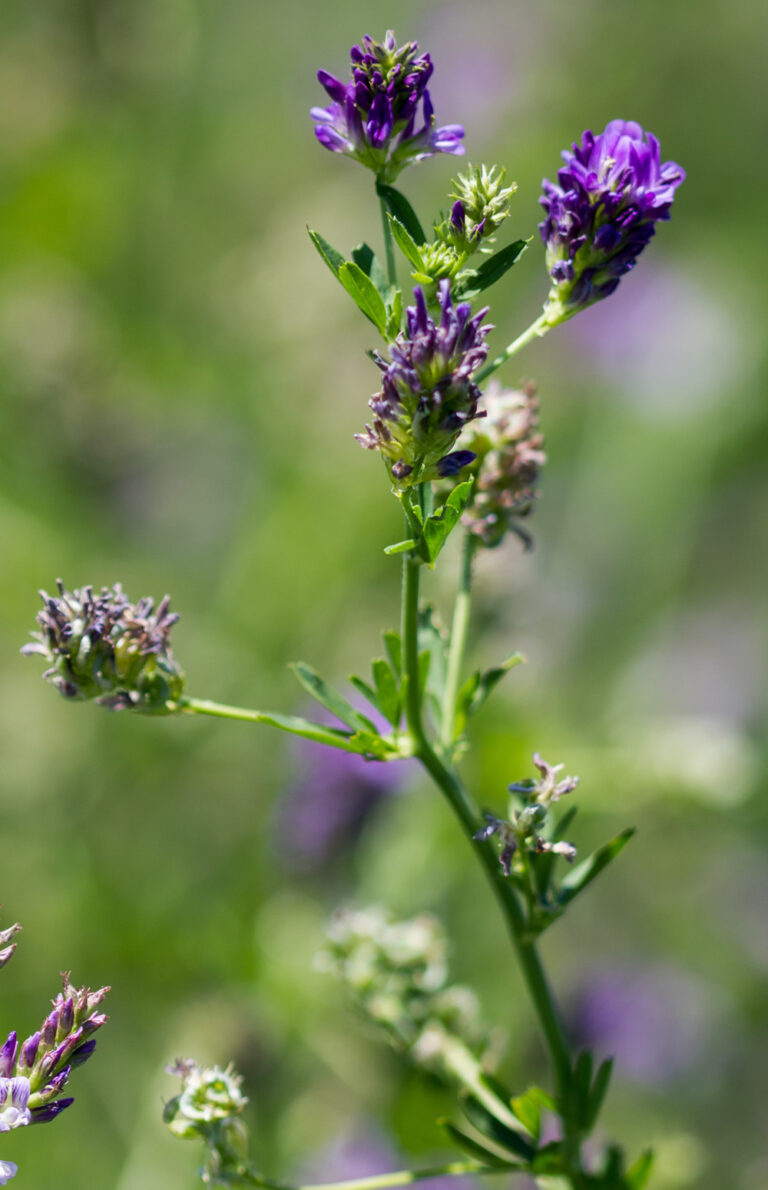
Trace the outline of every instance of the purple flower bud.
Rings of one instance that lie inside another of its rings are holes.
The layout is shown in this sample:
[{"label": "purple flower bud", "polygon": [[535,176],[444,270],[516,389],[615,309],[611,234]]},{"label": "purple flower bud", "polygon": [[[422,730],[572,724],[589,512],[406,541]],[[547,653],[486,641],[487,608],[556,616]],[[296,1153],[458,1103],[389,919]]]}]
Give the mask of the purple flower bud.
[{"label": "purple flower bud", "polygon": [[[459,124],[436,128],[427,84],[434,70],[429,54],[419,55],[417,42],[409,42],[399,48],[390,30],[381,44],[366,34],[362,46],[352,46],[350,81],[346,84],[325,70],[318,71],[318,79],[332,101],[328,108],[314,107],[310,113],[316,124],[315,133],[319,142],[330,151],[347,154],[375,172],[379,181],[392,182],[406,165],[441,153],[462,154],[464,130]],[[416,131],[417,120],[422,126]]]},{"label": "purple flower bud", "polygon": [[29,1123],[36,1124],[48,1122],[52,1120],[74,1102],[74,1098],[70,1097],[37,1108],[33,1108],[30,1113],[31,1118]]},{"label": "purple flower bud", "polygon": [[17,1033],[13,1030],[8,1036],[6,1041],[0,1049],[0,1077],[9,1078],[12,1074],[15,1067],[17,1051],[18,1052]]},{"label": "purple flower bud", "polygon": [[71,1067],[82,1065],[92,1055],[96,1048],[97,1042],[94,1037],[90,1040],[85,1042],[76,1048],[71,1055]]},{"label": "purple flower bud", "polygon": [[539,229],[547,249],[547,265],[554,283],[545,309],[552,325],[614,292],[621,278],[633,268],[639,255],[654,235],[656,222],[669,219],[675,191],[686,176],[681,167],[672,162],[661,163],[659,141],[633,121],[614,120],[597,136],[586,130],[581,141],[562,153],[565,166],[559,170],[556,184],[544,179],[541,204],[547,214]]},{"label": "purple flower bud", "polygon": [[19,1057],[18,1064],[18,1069],[19,1073],[26,1074],[31,1070],[35,1063],[41,1039],[41,1032],[38,1031],[33,1034],[23,1043]]}]

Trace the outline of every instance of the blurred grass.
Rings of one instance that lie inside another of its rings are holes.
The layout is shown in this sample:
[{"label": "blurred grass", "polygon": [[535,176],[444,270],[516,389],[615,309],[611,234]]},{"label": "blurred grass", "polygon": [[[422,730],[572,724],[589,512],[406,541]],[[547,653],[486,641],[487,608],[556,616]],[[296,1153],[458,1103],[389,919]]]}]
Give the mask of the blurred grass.
[{"label": "blurred grass", "polygon": [[[396,621],[397,565],[380,550],[400,529],[377,462],[353,444],[376,376],[364,354],[371,338],[306,241],[306,222],[344,249],[379,230],[368,177],[315,146],[306,109],[317,100],[316,67],[342,71],[348,46],[383,19],[373,6],[146,0],[7,1],[0,11],[0,538],[3,542],[0,701],[3,921],[23,920],[22,948],[3,977],[3,1027],[32,1031],[65,968],[79,981],[112,983],[111,1018],[95,1061],[77,1075],[74,1109],[44,1133],[22,1129],[4,1144],[30,1189],[191,1187],[198,1155],[163,1134],[159,1107],[173,1087],[162,1066],[178,1053],[239,1062],[247,1076],[258,1162],[286,1178],[361,1120],[377,1116],[407,1154],[430,1154],[441,1145],[432,1119],[446,1104],[350,1021],[339,993],[310,967],[326,915],[339,898],[387,900],[405,913],[429,906],[448,918],[458,975],[479,987],[489,1018],[508,1028],[510,1078],[546,1077],[538,1042],[502,933],[464,845],[432,793],[416,787],[372,818],[356,851],[321,876],[292,877],[276,851],[271,809],[292,778],[291,755],[282,738],[237,725],[143,721],[61,702],[16,653],[33,623],[39,585],[122,582],[131,596],[170,590],[182,618],[175,639],[193,694],[288,710],[302,704],[285,662],[303,656],[337,679],[378,651],[378,628]],[[543,945],[567,1006],[600,963],[668,961],[701,979],[724,1003],[722,1037],[702,1049],[683,1081],[652,1092],[621,1075],[606,1124],[634,1147],[662,1143],[658,1188],[759,1185],[768,1163],[761,1096],[768,1045],[765,850],[766,375],[764,266],[759,240],[768,170],[762,85],[768,19],[758,0],[690,5],[481,1],[475,6],[392,3],[386,22],[434,52],[437,117],[466,123],[470,159],[500,160],[521,185],[511,232],[534,233],[539,182],[569,140],[617,115],[641,119],[689,173],[672,218],[615,297],[531,349],[517,367],[538,379],[551,465],[535,520],[536,552],[524,557],[512,546],[483,560],[478,587],[482,660],[520,648],[530,657],[480,723],[467,771],[485,803],[501,807],[506,783],[527,774],[533,749],[581,774],[581,847],[636,821],[641,831],[625,858]],[[498,346],[534,317],[546,287],[536,240],[492,305]],[[401,180],[424,217],[444,203],[452,162],[435,160]],[[447,616],[451,570],[431,585]]]}]

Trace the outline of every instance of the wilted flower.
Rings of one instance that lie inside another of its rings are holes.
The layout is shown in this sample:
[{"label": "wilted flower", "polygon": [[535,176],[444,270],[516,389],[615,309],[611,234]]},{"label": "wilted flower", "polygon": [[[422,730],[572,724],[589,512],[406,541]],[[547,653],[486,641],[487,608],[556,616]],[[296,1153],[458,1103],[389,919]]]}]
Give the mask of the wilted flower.
[{"label": "wilted flower", "polygon": [[184,678],[170,650],[169,633],[179,616],[169,611],[169,596],[164,597],[155,610],[153,599],[146,597],[133,604],[124,595],[119,583],[96,594],[90,585],[69,593],[57,579],[58,599],[40,591],[44,606],[37,618],[41,631],[34,634],[36,641],[21,648],[25,655],[42,655],[52,666],[43,675],[67,698],[78,700],[93,699],[112,710],[129,709],[147,713],[164,713],[182,694]]},{"label": "wilted flower", "polygon": [[515,855],[523,855],[522,870],[525,871],[525,856],[531,854],[536,855],[549,854],[561,857],[572,863],[578,853],[573,845],[562,840],[547,838],[550,806],[575,789],[579,779],[571,776],[557,781],[562,765],[552,766],[535,753],[532,759],[540,774],[540,780],[511,784],[508,789],[515,797],[512,802],[508,819],[502,819],[490,814],[485,814],[486,824],[475,833],[474,839],[485,841],[496,835],[502,845],[499,860],[506,877],[512,875]]},{"label": "wilted flower", "polygon": [[485,1038],[479,1026],[479,1007],[471,989],[448,983],[447,942],[440,922],[428,912],[407,920],[398,920],[384,908],[374,906],[364,910],[338,911],[328,928],[328,945],[319,957],[319,963],[346,983],[363,1012],[386,1031],[391,1042],[418,1062],[444,1072],[450,1051],[458,1045],[472,1050],[483,1049]]},{"label": "wilted flower", "polygon": [[470,501],[462,519],[465,527],[487,548],[498,546],[509,531],[515,532],[529,546],[532,540],[519,522],[531,513],[537,494],[536,487],[541,467],[546,463],[542,435],[538,429],[538,405],[535,386],[529,385],[520,391],[501,388],[497,382],[492,382],[482,398],[488,416],[470,424],[462,433],[458,442],[459,448],[469,448],[477,457],[472,469],[476,477]]},{"label": "wilted flower", "polygon": [[462,155],[464,130],[459,124],[436,127],[427,84],[434,70],[429,54],[419,55],[417,42],[409,42],[398,48],[393,33],[389,30],[382,44],[365,35],[362,45],[351,48],[351,80],[346,83],[322,69],[317,76],[332,101],[328,108],[314,107],[311,114],[316,123],[315,134],[322,145],[333,152],[346,154],[371,169],[382,182],[392,182],[406,165],[429,157],[438,152]]},{"label": "wilted flower", "polygon": [[487,307],[472,317],[469,303],[452,306],[449,281],[443,280],[438,288],[442,318],[438,325],[430,318],[422,289],[414,289],[415,306],[407,308],[406,332],[399,335],[391,349],[391,362],[375,357],[383,373],[382,390],[368,402],[375,415],[372,425],[356,436],[364,447],[381,451],[393,482],[402,489],[440,477],[454,475],[475,458],[471,451],[451,451],[462,428],[477,415],[480,392],[472,377],[488,355],[485,339],[492,326],[482,323]]},{"label": "wilted flower", "polygon": [[547,217],[539,226],[547,251],[547,265],[554,283],[544,311],[551,326],[612,293],[654,235],[656,222],[669,219],[676,188],[684,180],[685,172],[674,162],[661,163],[659,141],[633,121],[614,120],[597,136],[586,130],[580,143],[562,153],[566,166],[559,170],[557,184],[544,179],[541,203]]}]

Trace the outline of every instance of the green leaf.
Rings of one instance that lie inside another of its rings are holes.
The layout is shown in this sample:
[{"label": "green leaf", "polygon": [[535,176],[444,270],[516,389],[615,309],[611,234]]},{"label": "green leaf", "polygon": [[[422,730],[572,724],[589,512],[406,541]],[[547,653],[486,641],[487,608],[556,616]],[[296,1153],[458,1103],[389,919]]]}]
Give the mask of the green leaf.
[{"label": "green leaf", "polygon": [[352,260],[373,283],[385,303],[389,302],[392,288],[389,284],[383,268],[369,245],[364,242],[352,250]]},{"label": "green leaf", "polygon": [[389,213],[403,225],[417,245],[422,245],[426,243],[426,237],[417,215],[409,202],[402,193],[393,187],[382,183],[377,183],[376,188],[377,193],[384,203]]},{"label": "green leaf", "polygon": [[561,904],[568,904],[594,880],[612,861],[623,849],[635,833],[635,828],[627,828],[612,840],[594,852],[590,857],[568,873],[561,883],[558,896]]},{"label": "green leaf", "polygon": [[456,292],[456,297],[465,300],[473,297],[482,292],[500,279],[518,260],[527,246],[528,241],[518,240],[502,249],[489,258],[476,270],[469,270],[461,275],[455,288]]},{"label": "green leaf", "polygon": [[399,755],[394,751],[388,740],[380,736],[375,730],[371,731],[357,731],[350,738],[350,743],[354,745],[356,751],[382,761],[398,759]]},{"label": "green leaf", "polygon": [[389,341],[395,339],[402,328],[403,308],[403,297],[402,292],[398,289],[391,289],[390,293],[390,297],[387,303],[387,337]]},{"label": "green leaf", "polygon": [[388,218],[394,239],[406,259],[418,270],[423,270],[424,264],[421,253],[417,244],[402,223],[390,214]]},{"label": "green leaf", "polygon": [[374,688],[368,683],[356,675],[350,675],[349,680],[351,683],[375,709],[381,711],[378,701],[378,697]]},{"label": "green leaf", "polygon": [[358,265],[353,262],[347,261],[338,269],[338,280],[353,299],[360,310],[373,324],[382,336],[386,339],[387,321],[387,313],[384,301],[374,284]]},{"label": "green leaf", "polygon": [[585,1126],[584,1122],[588,1112],[593,1066],[593,1058],[590,1052],[584,1051],[579,1054],[574,1066],[570,1086],[570,1100],[568,1114],[572,1116],[581,1128]]},{"label": "green leaf", "polygon": [[627,1172],[625,1179],[626,1183],[630,1190],[642,1190],[647,1184],[652,1170],[654,1159],[654,1153],[650,1150],[646,1150],[633,1164]]},{"label": "green leaf", "polygon": [[470,498],[474,479],[468,479],[457,485],[450,493],[440,510],[426,519],[423,526],[423,538],[428,560],[432,568],[451,532],[458,522]]},{"label": "green leaf", "polygon": [[402,648],[400,634],[394,630],[388,630],[383,633],[383,639],[386,651],[394,672],[399,678],[402,673]]},{"label": "green leaf", "polygon": [[437,1120],[438,1125],[459,1148],[477,1160],[500,1169],[516,1169],[523,1168],[516,1163],[507,1161],[466,1134],[449,1122],[444,1120]]},{"label": "green leaf", "polygon": [[392,726],[396,728],[399,726],[402,714],[402,706],[400,688],[400,684],[387,661],[382,658],[372,660],[372,670],[378,701],[378,706],[382,713]]},{"label": "green leaf", "polygon": [[543,1089],[537,1086],[532,1086],[526,1090],[525,1095],[539,1106],[543,1110],[553,1112],[557,1112],[557,1105],[554,1097]]},{"label": "green leaf", "polygon": [[473,1095],[463,1094],[460,1098],[461,1107],[470,1123],[481,1133],[501,1148],[529,1162],[535,1154],[535,1148],[527,1142],[522,1135],[509,1128],[496,1119]]},{"label": "green leaf", "polygon": [[588,1096],[587,1110],[583,1125],[585,1130],[590,1131],[594,1126],[600,1113],[610,1083],[613,1067],[613,1059],[609,1058],[603,1061],[598,1069]]},{"label": "green leaf", "polygon": [[340,268],[346,263],[344,256],[330,245],[328,241],[319,233],[310,228],[306,228],[310,237],[317,250],[334,275],[338,280]]},{"label": "green leaf", "polygon": [[294,716],[287,716],[274,713],[263,713],[259,715],[258,722],[275,727],[281,730],[334,747],[351,752],[358,752],[362,750],[353,742],[353,736],[339,729]]},{"label": "green leaf", "polygon": [[469,717],[482,707],[492,690],[505,674],[526,660],[522,654],[516,653],[507,658],[498,666],[483,672],[478,670],[467,679],[460,689],[457,698],[455,728],[455,738],[464,734]]},{"label": "green leaf", "polygon": [[511,1099],[511,1107],[514,1114],[533,1138],[536,1144],[539,1140],[541,1128],[541,1115],[540,1108],[535,1098],[526,1093]]},{"label": "green leaf", "polygon": [[395,543],[384,548],[383,552],[387,555],[392,555],[404,553],[415,548],[417,545],[416,539],[411,538]]},{"label": "green leaf", "polygon": [[312,667],[302,662],[296,662],[290,667],[305,690],[339,719],[355,732],[371,733],[377,739],[379,734],[374,723],[361,714],[339,693],[325,682]]}]

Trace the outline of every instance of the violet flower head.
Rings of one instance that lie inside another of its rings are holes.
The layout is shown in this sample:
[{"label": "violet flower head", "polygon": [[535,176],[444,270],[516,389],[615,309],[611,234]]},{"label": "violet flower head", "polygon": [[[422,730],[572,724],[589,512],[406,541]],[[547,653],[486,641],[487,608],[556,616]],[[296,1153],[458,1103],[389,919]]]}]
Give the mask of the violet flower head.
[{"label": "violet flower head", "polygon": [[438,324],[430,317],[422,288],[414,288],[415,305],[407,309],[406,328],[391,347],[391,362],[375,357],[383,373],[382,389],[369,402],[375,418],[362,434],[355,435],[364,447],[381,451],[394,484],[400,489],[455,474],[475,458],[470,450],[451,451],[460,432],[469,421],[483,414],[478,411],[480,390],[472,378],[487,357],[486,337],[492,326],[482,322],[488,310],[487,306],[472,317],[469,303],[452,304],[449,281],[443,279],[438,288],[438,299],[443,314]]},{"label": "violet flower head", "polygon": [[113,710],[130,709],[148,713],[166,713],[182,694],[184,677],[170,650],[169,633],[179,616],[170,612],[168,595],[155,608],[152,598],[143,598],[133,605],[125,596],[119,583],[96,594],[91,586],[69,592],[57,579],[58,597],[51,597],[44,591],[40,592],[44,606],[37,616],[40,631],[33,634],[35,641],[22,647],[21,653],[42,655],[51,666],[43,675],[67,698],[74,700],[93,700]]},{"label": "violet flower head", "polygon": [[555,325],[615,291],[622,276],[633,268],[639,255],[654,235],[656,222],[669,219],[676,188],[686,178],[683,169],[673,162],[661,163],[659,141],[633,121],[613,120],[600,135],[586,130],[580,143],[562,153],[565,166],[559,170],[557,184],[544,179],[541,204],[547,214],[539,229],[546,247],[547,265],[554,283],[545,308],[549,325]]},{"label": "violet flower head", "polygon": [[391,183],[406,165],[442,152],[458,155],[463,153],[464,129],[457,124],[437,128],[427,85],[434,69],[429,54],[419,54],[417,42],[408,42],[398,48],[393,32],[389,30],[381,44],[366,35],[362,39],[362,45],[351,48],[351,80],[345,83],[321,68],[317,77],[332,101],[328,108],[314,107],[310,113],[316,123],[315,134],[320,143],[331,151],[348,155],[373,171],[381,182]]}]

